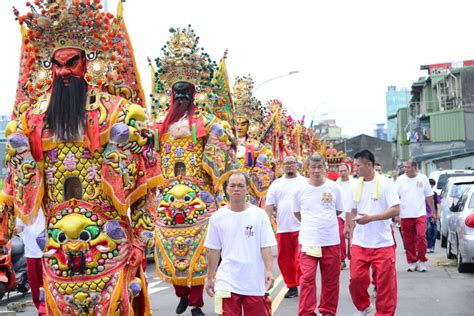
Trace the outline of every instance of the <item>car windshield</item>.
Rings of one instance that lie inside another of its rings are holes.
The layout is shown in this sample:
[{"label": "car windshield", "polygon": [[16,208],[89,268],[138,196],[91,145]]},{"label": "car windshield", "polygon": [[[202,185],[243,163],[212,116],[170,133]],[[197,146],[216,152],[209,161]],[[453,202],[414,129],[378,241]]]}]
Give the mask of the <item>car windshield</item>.
[{"label": "car windshield", "polygon": [[443,189],[447,181],[450,177],[460,177],[469,176],[473,176],[473,174],[471,173],[464,173],[466,174],[458,173],[453,173],[451,174],[444,174],[440,175],[438,181],[437,185],[437,189]]},{"label": "car windshield", "polygon": [[469,207],[468,205],[469,209],[474,209],[474,196],[471,194],[469,205]]},{"label": "car windshield", "polygon": [[473,184],[474,183],[462,183],[460,184],[454,184],[452,188],[450,193],[450,197],[459,198],[461,197],[464,192],[470,188]]}]

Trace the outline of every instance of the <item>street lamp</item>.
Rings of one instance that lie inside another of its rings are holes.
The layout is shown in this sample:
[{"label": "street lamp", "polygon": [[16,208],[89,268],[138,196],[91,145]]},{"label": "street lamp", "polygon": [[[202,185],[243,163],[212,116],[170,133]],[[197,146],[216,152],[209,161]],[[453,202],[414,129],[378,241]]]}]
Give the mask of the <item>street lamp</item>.
[{"label": "street lamp", "polygon": [[278,79],[287,76],[295,74],[296,74],[300,71],[290,71],[290,72],[277,76],[270,78],[262,82],[255,87],[252,95],[255,96],[258,89],[259,88],[263,85],[267,83],[276,79]]}]

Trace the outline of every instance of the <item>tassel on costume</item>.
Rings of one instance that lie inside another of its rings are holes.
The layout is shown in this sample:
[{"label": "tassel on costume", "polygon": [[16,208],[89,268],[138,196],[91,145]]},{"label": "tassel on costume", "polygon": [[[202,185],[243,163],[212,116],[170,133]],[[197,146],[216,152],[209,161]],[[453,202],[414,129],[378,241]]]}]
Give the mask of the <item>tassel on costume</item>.
[{"label": "tassel on costume", "polygon": [[192,126],[191,130],[192,134],[192,138],[194,146],[196,143],[197,145],[197,140],[196,127],[196,123],[193,123]]}]

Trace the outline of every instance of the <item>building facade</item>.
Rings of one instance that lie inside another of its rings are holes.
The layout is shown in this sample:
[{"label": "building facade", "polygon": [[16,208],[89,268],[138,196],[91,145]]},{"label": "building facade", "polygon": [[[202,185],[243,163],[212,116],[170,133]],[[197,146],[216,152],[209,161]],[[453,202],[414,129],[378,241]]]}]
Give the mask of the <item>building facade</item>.
[{"label": "building facade", "polygon": [[395,152],[393,143],[385,140],[370,136],[365,134],[362,134],[351,138],[346,139],[339,143],[334,146],[337,150],[345,152],[348,156],[353,158],[356,153],[362,150],[367,149],[371,151],[374,154],[376,162],[381,164],[384,173],[394,169],[396,165],[396,161],[394,153]]},{"label": "building facade", "polygon": [[378,123],[377,125],[376,123],[376,128],[374,131],[374,137],[384,140],[387,140],[387,130],[385,127],[385,123]]},{"label": "building facade", "polygon": [[386,102],[387,124],[387,141],[393,141],[397,140],[397,113],[399,109],[407,108],[409,104],[410,100],[410,89],[404,88],[397,90],[396,86],[388,86],[386,93]]},{"label": "building facade", "polygon": [[337,121],[333,119],[330,119],[326,120],[321,120],[318,125],[313,126],[315,132],[315,136],[322,140],[325,140],[329,142],[338,142],[341,140],[342,136],[342,131],[341,127],[337,126],[336,122]]},{"label": "building facade", "polygon": [[409,156],[419,163],[424,173],[429,174],[432,170],[445,169],[463,169],[474,168],[474,116],[474,59],[462,62],[427,65],[421,66],[421,70],[427,70],[429,75],[414,82],[411,91],[411,98],[407,114],[407,122],[404,132],[398,137],[405,138],[409,148]]}]

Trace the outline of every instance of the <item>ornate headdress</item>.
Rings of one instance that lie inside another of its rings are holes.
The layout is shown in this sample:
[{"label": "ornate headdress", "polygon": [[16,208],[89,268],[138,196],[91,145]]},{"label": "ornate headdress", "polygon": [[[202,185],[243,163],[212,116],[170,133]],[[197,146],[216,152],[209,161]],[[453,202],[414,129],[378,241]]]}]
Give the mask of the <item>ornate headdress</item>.
[{"label": "ornate headdress", "polygon": [[250,126],[249,131],[256,136],[262,131],[262,123],[265,112],[265,108],[261,104],[252,94],[254,82],[249,76],[245,76],[243,77],[237,77],[233,89],[234,117],[235,120],[244,119],[248,121]]},{"label": "ornate headdress", "polygon": [[203,49],[198,47],[199,39],[190,25],[188,28],[169,28],[172,34],[171,38],[162,49],[163,57],[155,59],[157,70],[154,74],[155,79],[154,84],[154,89],[152,97],[152,117],[155,118],[165,113],[169,105],[172,88],[175,83],[181,81],[189,82],[194,85],[196,92],[195,105],[202,109],[209,110],[210,105],[216,98],[212,94],[214,86],[212,81],[217,65],[209,56]]},{"label": "ornate headdress", "polygon": [[[84,78],[91,86],[99,88],[111,86],[115,88],[125,83],[130,86],[130,94],[122,91],[116,91],[117,94],[124,94],[124,98],[131,94],[129,100],[140,94],[134,101],[138,103],[144,101],[136,70],[132,49],[121,14],[121,1],[119,1],[119,16],[115,17],[112,13],[102,12],[101,0],[74,0],[68,5],[65,0],[47,1],[35,0],[33,4],[27,3],[30,10],[26,15],[20,15],[18,10],[14,9],[14,13],[22,28],[23,43],[20,70],[20,83],[21,89],[32,101],[45,92],[50,88],[52,77],[52,66],[51,59],[55,51],[64,48],[77,48],[84,51],[87,62],[87,71]],[[17,91],[17,104],[23,101]]]}]

